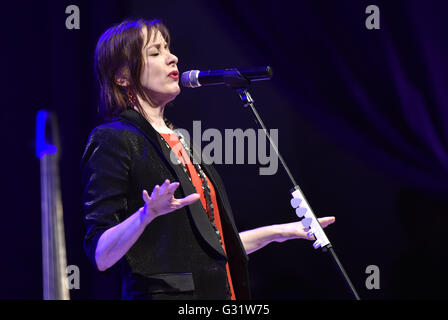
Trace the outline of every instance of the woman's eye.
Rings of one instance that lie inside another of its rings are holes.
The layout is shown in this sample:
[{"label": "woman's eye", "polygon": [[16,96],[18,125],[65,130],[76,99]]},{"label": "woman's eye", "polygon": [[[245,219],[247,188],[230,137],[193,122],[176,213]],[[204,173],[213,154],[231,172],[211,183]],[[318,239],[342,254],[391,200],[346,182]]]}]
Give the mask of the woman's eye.
[{"label": "woman's eye", "polygon": [[158,53],[151,53],[150,56],[157,56],[160,54]]}]

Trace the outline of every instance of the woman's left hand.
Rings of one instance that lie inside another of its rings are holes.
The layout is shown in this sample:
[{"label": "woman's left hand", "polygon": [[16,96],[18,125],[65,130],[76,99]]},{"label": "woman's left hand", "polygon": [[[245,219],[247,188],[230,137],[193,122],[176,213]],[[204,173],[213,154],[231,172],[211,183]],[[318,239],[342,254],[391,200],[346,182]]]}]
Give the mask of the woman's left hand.
[{"label": "woman's left hand", "polygon": [[[310,228],[305,228],[300,221],[296,222],[277,225],[278,229],[278,237],[274,240],[278,242],[283,242],[287,240],[294,239],[302,239],[315,240],[315,236],[308,237],[307,234]],[[322,227],[324,228],[331,224],[335,222],[335,217],[326,217],[322,218],[317,218]]]}]

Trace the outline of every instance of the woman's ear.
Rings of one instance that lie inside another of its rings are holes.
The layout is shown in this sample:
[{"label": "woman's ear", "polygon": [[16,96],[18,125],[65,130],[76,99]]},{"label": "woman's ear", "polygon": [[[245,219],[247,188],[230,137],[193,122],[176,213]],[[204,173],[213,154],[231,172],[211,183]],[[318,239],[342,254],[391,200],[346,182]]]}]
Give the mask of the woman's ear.
[{"label": "woman's ear", "polygon": [[124,87],[128,87],[130,85],[129,76],[129,72],[127,72],[127,69],[123,68],[122,68],[118,70],[115,76],[115,83],[120,86]]}]

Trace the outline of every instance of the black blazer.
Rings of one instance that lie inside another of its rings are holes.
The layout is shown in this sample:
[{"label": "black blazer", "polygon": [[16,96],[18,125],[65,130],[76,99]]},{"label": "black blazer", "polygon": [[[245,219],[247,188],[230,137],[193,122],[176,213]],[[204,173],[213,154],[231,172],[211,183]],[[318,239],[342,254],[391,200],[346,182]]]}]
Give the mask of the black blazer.
[{"label": "black blazer", "polygon": [[[237,299],[250,299],[247,266],[248,259],[236,228],[226,191],[219,175],[213,167],[202,163],[202,167],[215,187],[222,224],[227,256],[223,251],[200,201],[171,213],[159,217],[150,223],[135,244],[120,261],[123,273],[123,299],[228,299],[225,264],[228,260]],[[104,231],[121,222],[144,205],[141,190],[146,189],[150,193],[156,184],[161,184],[166,179],[180,182],[180,186],[174,194],[177,199],[196,192],[190,180],[179,164],[175,164],[170,161],[170,150],[156,131],[138,112],[129,109],[121,113],[117,120],[100,125],[91,132],[82,160],[83,201],[87,231],[84,244],[87,255],[95,266],[95,251],[98,239]]]}]

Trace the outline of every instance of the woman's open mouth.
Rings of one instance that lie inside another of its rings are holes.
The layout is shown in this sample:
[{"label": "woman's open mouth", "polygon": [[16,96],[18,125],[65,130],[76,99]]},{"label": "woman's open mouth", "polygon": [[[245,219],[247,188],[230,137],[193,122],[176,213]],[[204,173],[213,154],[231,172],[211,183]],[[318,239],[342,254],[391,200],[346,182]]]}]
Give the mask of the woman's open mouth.
[{"label": "woman's open mouth", "polygon": [[173,79],[178,80],[179,78],[179,72],[177,71],[173,71],[169,73],[168,77],[172,78]]}]

